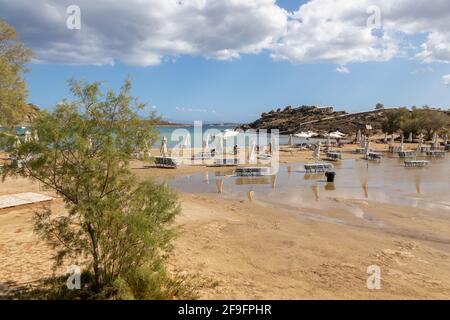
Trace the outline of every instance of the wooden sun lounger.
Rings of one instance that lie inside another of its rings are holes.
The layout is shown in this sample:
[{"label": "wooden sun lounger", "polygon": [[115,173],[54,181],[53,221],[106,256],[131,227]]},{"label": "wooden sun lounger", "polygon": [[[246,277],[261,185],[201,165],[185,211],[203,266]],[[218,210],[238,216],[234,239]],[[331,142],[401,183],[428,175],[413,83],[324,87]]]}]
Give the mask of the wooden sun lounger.
[{"label": "wooden sun lounger", "polygon": [[308,173],[313,172],[325,172],[330,170],[333,169],[333,165],[329,163],[312,163],[310,164],[305,164],[304,167],[305,169]]},{"label": "wooden sun lounger", "polygon": [[233,167],[237,166],[241,163],[239,158],[234,158],[234,157],[232,158],[225,158],[215,159],[213,165],[209,165],[212,167]]},{"label": "wooden sun lounger", "polygon": [[181,163],[179,159],[171,157],[167,157],[157,156],[159,157],[155,157],[155,165],[160,168],[177,168]]},{"label": "wooden sun lounger", "polygon": [[404,162],[406,168],[407,166],[408,168],[413,167],[425,167],[429,165],[430,163],[429,161],[423,160],[409,160]]},{"label": "wooden sun lounger", "polygon": [[399,151],[398,154],[400,158],[411,158],[416,156],[416,152],[411,150],[407,150],[409,151]]},{"label": "wooden sun lounger", "polygon": [[326,155],[326,159],[329,160],[334,161],[338,161],[342,159],[342,154],[339,152],[327,152]]},{"label": "wooden sun lounger", "polygon": [[430,150],[426,152],[426,154],[429,158],[430,157],[442,158],[446,156],[446,152],[445,151],[435,150]]},{"label": "wooden sun lounger", "polygon": [[235,175],[241,177],[245,177],[262,176],[266,176],[271,175],[271,167],[238,167],[240,168],[236,168]]},{"label": "wooden sun lounger", "polygon": [[366,155],[365,159],[368,160],[381,160],[382,156],[382,155],[383,154],[374,152],[370,152]]}]

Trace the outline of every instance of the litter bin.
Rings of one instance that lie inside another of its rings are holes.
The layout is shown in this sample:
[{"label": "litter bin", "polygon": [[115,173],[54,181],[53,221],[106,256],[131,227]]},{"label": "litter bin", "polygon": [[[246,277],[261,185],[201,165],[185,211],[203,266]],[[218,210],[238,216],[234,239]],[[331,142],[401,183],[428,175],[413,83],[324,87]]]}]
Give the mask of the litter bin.
[{"label": "litter bin", "polygon": [[328,183],[333,183],[335,179],[336,173],[334,172],[330,172],[332,171],[328,172],[325,173],[327,180]]}]

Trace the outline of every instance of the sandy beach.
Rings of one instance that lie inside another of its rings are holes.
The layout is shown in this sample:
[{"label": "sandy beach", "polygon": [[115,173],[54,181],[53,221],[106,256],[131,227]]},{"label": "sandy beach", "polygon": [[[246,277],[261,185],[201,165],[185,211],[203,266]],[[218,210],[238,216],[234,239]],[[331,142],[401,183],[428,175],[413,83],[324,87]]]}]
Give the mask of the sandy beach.
[{"label": "sandy beach", "polygon": [[[420,201],[426,201],[429,207],[393,201],[375,201],[371,198],[359,198],[352,196],[320,196],[326,198],[325,205],[318,201],[316,205],[281,205],[277,202],[256,197],[254,201],[232,194],[179,190],[182,212],[175,223],[178,233],[174,253],[169,262],[170,268],[184,273],[214,280],[218,283],[213,287],[200,289],[200,299],[447,299],[450,295],[450,204],[442,200],[449,193],[448,184],[449,180],[448,169],[441,176],[448,188],[437,195],[427,192],[416,196]],[[0,283],[5,288],[13,288],[52,275],[51,250],[32,233],[32,215],[39,205],[0,210]],[[184,166],[175,170],[151,168],[145,169],[140,161],[134,161],[130,164],[139,179],[153,177],[171,182],[178,179],[203,174],[211,169],[204,166]],[[21,178],[7,180],[0,184],[0,195],[31,191],[51,195],[37,184]],[[311,151],[280,152],[280,165],[299,164],[311,161]],[[381,267],[381,290],[369,290],[366,283],[368,278],[367,268],[372,265]],[[49,203],[54,211],[64,213],[64,208],[59,198]],[[344,159],[361,159],[361,155],[345,153]],[[385,150],[387,145],[373,144],[376,150]],[[230,168],[214,168],[215,172],[228,172]],[[355,150],[355,145],[347,145],[342,151]],[[359,210],[364,213],[364,219],[352,211]],[[66,271],[62,267],[56,274]]]}]

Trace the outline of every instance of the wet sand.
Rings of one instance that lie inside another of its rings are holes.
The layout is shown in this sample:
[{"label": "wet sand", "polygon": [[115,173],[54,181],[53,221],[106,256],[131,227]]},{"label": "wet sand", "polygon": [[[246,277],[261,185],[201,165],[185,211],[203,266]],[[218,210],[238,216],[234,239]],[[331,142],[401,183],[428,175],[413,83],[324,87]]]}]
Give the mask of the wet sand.
[{"label": "wet sand", "polygon": [[[274,192],[270,184],[256,185],[254,201],[250,202],[245,191],[252,185],[238,184],[232,179],[224,183],[224,191],[221,195],[214,191],[216,176],[227,175],[231,169],[213,169],[200,166],[184,166],[176,170],[151,168],[143,170],[143,163],[134,160],[131,165],[139,178],[158,177],[180,191],[180,199],[183,210],[176,223],[179,234],[169,266],[173,269],[219,281],[217,287],[200,289],[202,299],[425,299],[429,298],[446,299],[450,297],[450,205],[446,200],[450,192],[448,162],[441,177],[432,175],[429,182],[425,170],[398,168],[408,179],[406,186],[400,185],[400,196],[379,198],[381,185],[371,184],[372,178],[368,177],[368,194],[366,198],[364,181],[356,181],[357,191],[345,181],[336,182],[336,190],[326,190],[321,177],[306,180],[303,173],[294,171],[290,178],[304,196],[294,201],[282,196],[284,181],[288,181],[287,166],[297,167],[311,159],[311,151],[280,152],[281,173]],[[0,283],[11,281],[23,283],[51,275],[51,250],[33,236],[31,218],[35,206],[0,211]],[[0,195],[28,191],[39,191],[39,186],[22,179],[0,183]],[[376,264],[381,268],[381,290],[367,289],[367,267]],[[348,163],[356,163],[361,156],[345,152],[344,157]],[[445,189],[437,193],[432,184],[437,178]],[[59,199],[52,202],[54,210],[64,210]],[[209,186],[201,181],[207,171],[211,172]],[[425,174],[417,192],[416,176]],[[374,149],[385,149],[387,145],[374,145]],[[197,186],[197,180],[206,185],[206,189]],[[415,203],[395,199],[417,199]],[[346,146],[345,150],[353,150],[356,146]],[[187,185],[193,188],[182,188]]]}]

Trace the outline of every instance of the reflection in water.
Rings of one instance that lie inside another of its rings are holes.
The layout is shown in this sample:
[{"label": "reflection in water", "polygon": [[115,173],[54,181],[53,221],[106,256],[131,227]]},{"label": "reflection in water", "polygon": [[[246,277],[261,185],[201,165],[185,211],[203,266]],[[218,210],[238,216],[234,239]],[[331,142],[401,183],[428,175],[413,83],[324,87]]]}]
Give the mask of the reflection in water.
[{"label": "reflection in water", "polygon": [[307,173],[305,174],[304,175],[304,180],[317,180],[321,178],[323,178],[324,173]]},{"label": "reflection in water", "polygon": [[277,179],[277,175],[272,175],[271,177],[271,181],[272,189],[275,189]]},{"label": "reflection in water", "polygon": [[223,192],[223,179],[217,179],[216,181],[217,193],[222,194]]},{"label": "reflection in water", "polygon": [[336,190],[336,187],[334,182],[327,182],[325,186],[325,190],[329,191],[333,191]]},{"label": "reflection in water", "polygon": [[365,198],[369,198],[369,189],[368,182],[366,179],[362,185],[362,190],[363,188]]},{"label": "reflection in water", "polygon": [[240,177],[235,179],[235,184],[238,185],[268,185],[271,183],[268,177],[264,177],[260,176],[258,177]]},{"label": "reflection in water", "polygon": [[288,177],[291,177],[292,175],[292,166],[288,165],[290,166],[287,166]]},{"label": "reflection in water", "polygon": [[205,175],[205,180],[206,184],[210,184],[209,177],[209,172],[206,172]]},{"label": "reflection in water", "polygon": [[[209,173],[210,184],[205,183],[206,173],[193,174],[190,178],[186,176],[169,179],[169,186],[181,191],[193,193],[222,193],[224,197],[247,200],[248,192],[253,191],[258,194],[258,199],[263,202],[295,209],[300,208],[336,208],[337,204],[336,199],[358,199],[398,205],[413,206],[427,210],[439,210],[449,212],[450,208],[449,197],[450,157],[443,159],[432,159],[431,166],[423,170],[409,170],[398,164],[398,159],[387,156],[378,164],[369,163],[369,170],[365,161],[346,159],[335,170],[337,174],[334,185],[323,183],[324,178],[323,173],[313,174],[304,174],[304,171],[296,170],[296,166],[302,167],[302,163],[286,166],[281,165],[280,170],[275,176],[240,178],[228,173],[216,174],[215,185],[211,180],[211,175],[215,173],[213,168]],[[340,200],[338,206],[349,208],[349,203]],[[324,188],[325,193],[320,195],[320,188]]]},{"label": "reflection in water", "polygon": [[416,175],[415,179],[416,193],[420,195],[421,193],[421,177],[420,175]]},{"label": "reflection in water", "polygon": [[319,201],[320,199],[320,190],[318,185],[316,184],[311,187],[311,188],[315,196],[316,201]]},{"label": "reflection in water", "polygon": [[250,203],[253,203],[255,196],[255,192],[254,190],[250,190],[247,195],[248,199]]}]

